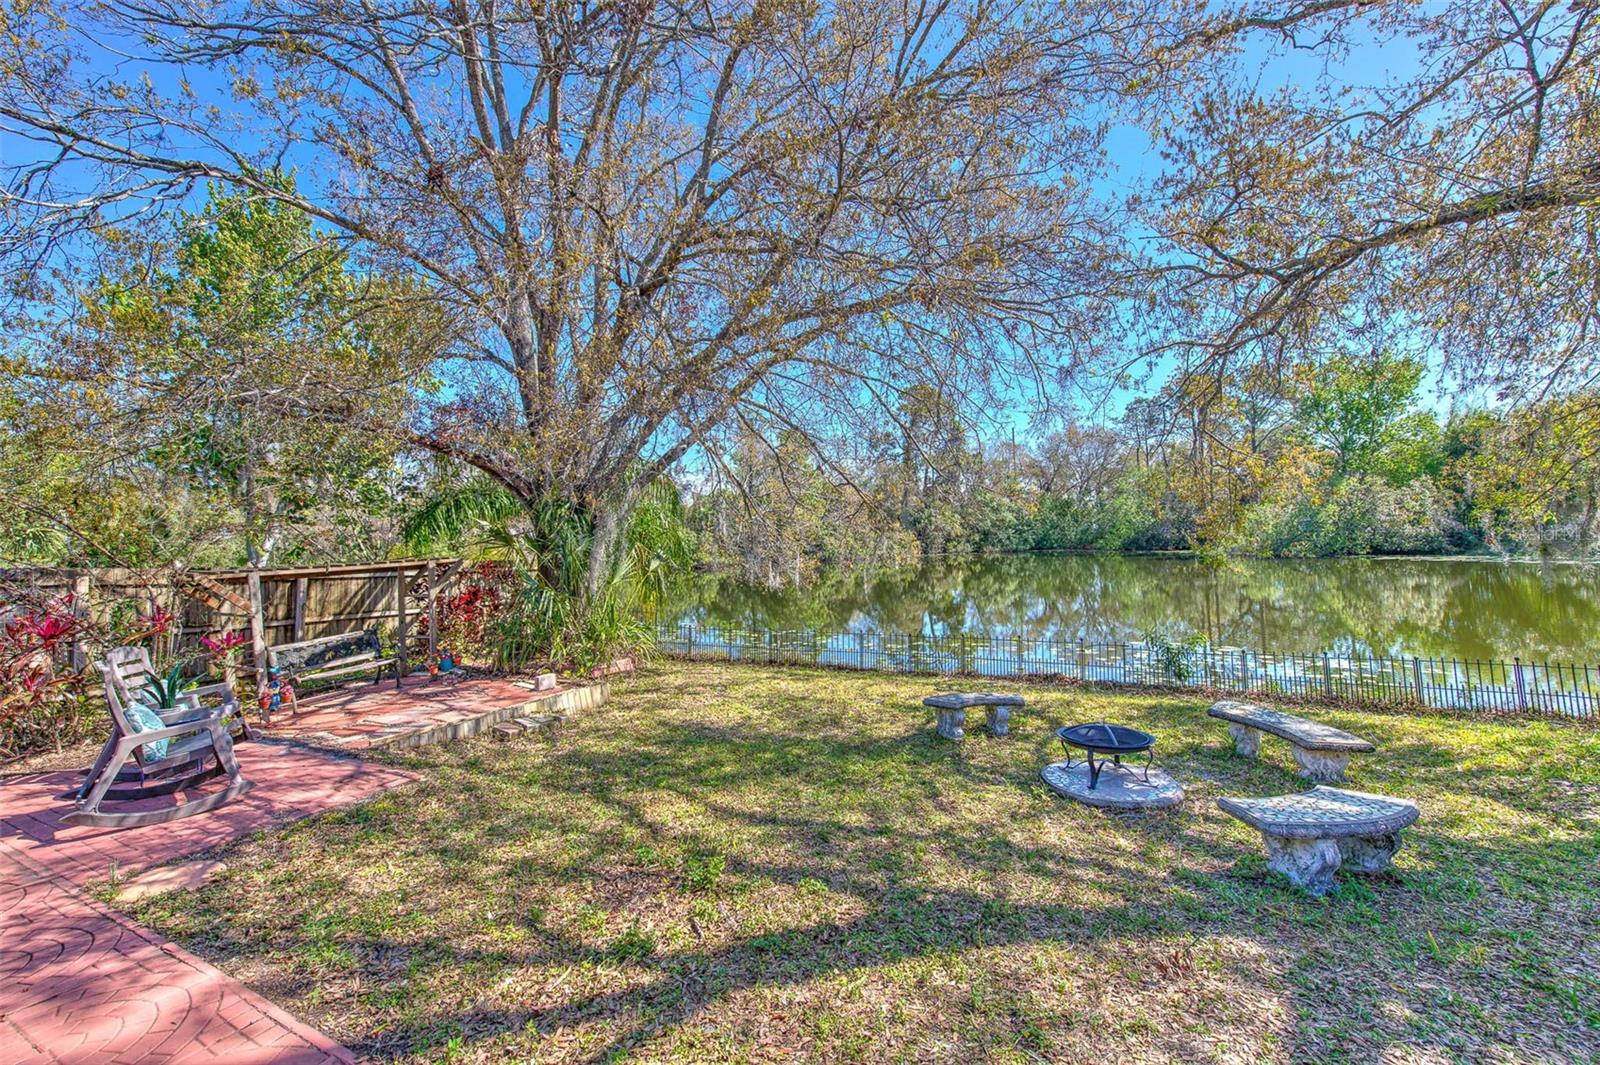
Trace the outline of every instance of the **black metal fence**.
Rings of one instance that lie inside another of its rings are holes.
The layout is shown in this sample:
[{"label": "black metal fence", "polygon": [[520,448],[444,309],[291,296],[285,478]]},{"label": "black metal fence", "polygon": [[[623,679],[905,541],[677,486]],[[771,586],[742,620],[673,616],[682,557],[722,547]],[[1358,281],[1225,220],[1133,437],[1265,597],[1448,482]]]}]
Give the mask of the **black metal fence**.
[{"label": "black metal fence", "polygon": [[1316,654],[1276,654],[1237,648],[1150,641],[1107,644],[1016,637],[756,630],[708,628],[684,623],[658,626],[658,647],[668,655],[781,664],[802,664],[920,674],[968,674],[990,677],[1060,677],[1113,684],[1171,686],[1359,701],[1418,704],[1441,709],[1488,712],[1530,712],[1590,720],[1600,719],[1600,667],[1544,662]]}]

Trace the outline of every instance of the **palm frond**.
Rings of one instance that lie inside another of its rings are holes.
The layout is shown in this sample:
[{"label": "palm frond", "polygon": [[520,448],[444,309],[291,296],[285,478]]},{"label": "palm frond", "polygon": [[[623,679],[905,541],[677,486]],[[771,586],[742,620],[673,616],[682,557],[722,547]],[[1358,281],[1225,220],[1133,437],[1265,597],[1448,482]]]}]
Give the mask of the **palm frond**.
[{"label": "palm frond", "polygon": [[407,518],[401,531],[407,548],[416,553],[443,552],[473,554],[475,548],[490,540],[516,518],[527,513],[526,508],[504,487],[485,477],[477,476],[456,485],[445,488],[428,499]]}]

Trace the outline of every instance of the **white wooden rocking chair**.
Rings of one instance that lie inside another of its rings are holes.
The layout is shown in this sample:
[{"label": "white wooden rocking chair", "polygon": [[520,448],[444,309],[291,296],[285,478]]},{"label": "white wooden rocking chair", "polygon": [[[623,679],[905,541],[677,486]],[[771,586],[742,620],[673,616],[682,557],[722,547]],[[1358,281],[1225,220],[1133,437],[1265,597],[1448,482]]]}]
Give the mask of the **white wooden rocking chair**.
[{"label": "white wooden rocking chair", "polygon": [[[67,824],[106,827],[130,827],[162,823],[213,809],[247,792],[252,785],[243,778],[233,754],[231,731],[239,728],[246,740],[250,735],[236,696],[227,684],[208,685],[181,693],[174,708],[151,708],[164,726],[141,731],[129,717],[129,707],[136,701],[151,705],[146,695],[156,674],[144,648],[113,648],[99,666],[105,682],[105,695],[114,730],[76,795],[76,809],[62,820]],[[145,799],[182,791],[226,773],[230,782],[224,789],[170,807],[122,811],[102,810],[102,802]],[[157,755],[151,745],[166,740],[166,750]],[[219,698],[215,705],[205,706],[201,700]]]}]

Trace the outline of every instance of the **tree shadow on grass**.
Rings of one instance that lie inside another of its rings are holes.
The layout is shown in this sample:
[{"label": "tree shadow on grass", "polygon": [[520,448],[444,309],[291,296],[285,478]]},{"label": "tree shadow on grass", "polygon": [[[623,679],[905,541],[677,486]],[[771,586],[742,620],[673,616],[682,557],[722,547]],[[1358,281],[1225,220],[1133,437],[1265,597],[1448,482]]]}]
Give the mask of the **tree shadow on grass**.
[{"label": "tree shadow on grass", "polygon": [[[431,936],[418,941],[383,934],[380,916],[333,938],[350,950],[370,983],[394,982],[375,960],[422,962],[457,982],[500,965],[624,965],[627,978],[557,1003],[427,1010],[360,1034],[353,1043],[363,1053],[416,1052],[452,1031],[471,1043],[530,1026],[546,1033],[587,1025],[599,1032],[586,1060],[613,1058],[688,1023],[742,990],[791,987],[841,973],[986,948],[1058,943],[1090,953],[1146,937],[1222,935],[1280,957],[1300,934],[1358,939],[1372,929],[1432,920],[1432,900],[1466,904],[1449,888],[1472,869],[1443,864],[1453,842],[1419,826],[1424,862],[1397,878],[1323,902],[1301,899],[1268,875],[1255,837],[1194,796],[1181,815],[1130,819],[1077,807],[1045,792],[1036,775],[1054,738],[1043,719],[1016,730],[1009,741],[978,738],[961,748],[936,738],[921,718],[848,730],[826,709],[807,713],[799,700],[782,724],[634,717],[624,737],[590,734],[583,743],[525,749],[475,747],[467,758],[437,752],[422,761],[437,768],[433,806],[403,803],[394,814],[342,814],[299,830],[333,837],[326,865],[339,868],[338,819],[392,842],[399,855],[438,862],[452,891],[491,891],[535,872],[560,887],[584,887],[615,874],[635,875],[635,844],[650,844],[666,853],[719,852],[731,879],[796,887],[817,880],[865,909],[722,943],[617,956],[558,929],[530,926],[525,942],[490,952]],[[1174,727],[1162,758],[1176,776],[1201,779],[1199,793],[1270,794],[1307,787],[1281,765],[1235,758],[1226,742]],[[223,927],[213,949],[235,959],[304,947],[302,930],[265,938]],[[1527,842],[1501,836],[1459,853],[1486,864],[1523,861]],[[528,837],[563,840],[558,851],[522,853],[509,844]],[[1019,871],[1059,893],[1010,892]],[[652,891],[686,891],[675,874],[658,873]]]}]

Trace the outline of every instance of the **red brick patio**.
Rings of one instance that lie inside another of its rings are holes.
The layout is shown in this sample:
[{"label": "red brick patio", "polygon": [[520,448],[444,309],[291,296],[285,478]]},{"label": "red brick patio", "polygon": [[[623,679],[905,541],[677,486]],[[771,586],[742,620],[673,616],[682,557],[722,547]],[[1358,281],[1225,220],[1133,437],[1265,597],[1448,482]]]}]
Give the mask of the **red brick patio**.
[{"label": "red brick patio", "polygon": [[597,706],[605,699],[606,684],[535,691],[532,680],[470,677],[459,673],[431,681],[425,674],[412,674],[398,690],[391,679],[355,684],[300,700],[299,714],[275,711],[269,731],[272,735],[343,750],[357,751],[386,746],[421,746],[475,735],[513,717],[525,714],[560,713]]},{"label": "red brick patio", "polygon": [[415,774],[314,750],[267,741],[240,745],[237,756],[254,789],[226,807],[172,823],[120,830],[63,826],[59,820],[73,805],[62,796],[82,779],[75,773],[43,773],[0,780],[0,1063],[182,1062],[273,1063],[349,1062],[349,1053],[213,967],[99,905],[80,890],[89,880],[108,877],[113,860],[123,876],[214,848],[255,829],[357,803],[416,779]]}]

